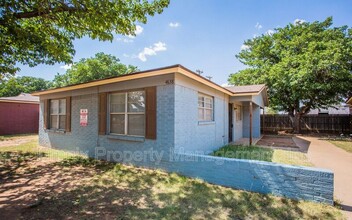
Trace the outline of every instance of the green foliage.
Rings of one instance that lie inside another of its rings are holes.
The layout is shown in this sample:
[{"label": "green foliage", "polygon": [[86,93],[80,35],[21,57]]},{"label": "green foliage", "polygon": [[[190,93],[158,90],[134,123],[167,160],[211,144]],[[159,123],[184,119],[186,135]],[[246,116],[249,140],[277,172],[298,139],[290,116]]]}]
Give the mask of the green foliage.
[{"label": "green foliage", "polygon": [[248,40],[244,43],[248,48],[240,52],[237,57],[241,62],[249,67],[235,74],[231,74],[229,78],[229,83],[237,85],[256,84],[265,83],[269,89],[270,106],[275,110],[281,110],[289,112],[292,116],[295,114],[303,115],[313,108],[325,108],[343,101],[352,91],[352,30],[346,26],[338,27],[332,27],[332,18],[330,17],[322,22],[305,23],[290,24],[282,28],[277,28],[273,34],[266,34]]},{"label": "green foliage", "polygon": [[30,93],[36,91],[47,89],[51,87],[51,82],[45,80],[41,78],[32,77],[28,76],[24,76],[20,77],[10,77],[2,80],[0,86],[0,97],[4,97],[15,96],[19,95],[21,93]]},{"label": "green foliage", "polygon": [[270,107],[266,107],[265,110],[265,114],[278,114],[279,112],[278,111],[271,108]]},{"label": "green foliage", "polygon": [[155,1],[139,0],[71,0],[63,1],[49,0],[45,1],[37,0],[24,1],[14,0],[4,0],[0,4],[0,79],[6,75],[13,74],[20,69],[16,68],[16,63],[32,66],[40,64],[53,64],[58,62],[71,63],[75,52],[73,44],[74,39],[86,36],[103,41],[113,41],[114,34],[133,35],[136,28],[135,22],[147,23],[147,16],[152,16],[156,13],[162,13],[163,9],[168,6],[170,0],[153,0]]},{"label": "green foliage", "polygon": [[110,77],[126,74],[137,71],[137,67],[129,65],[122,64],[118,58],[112,55],[101,53],[96,53],[95,57],[87,58],[88,59],[83,58],[78,62],[73,64],[71,69],[68,69],[65,74],[59,75],[61,74],[56,75],[53,81],[53,87],[59,87],[81,83],[82,83],[98,79],[104,79]]},{"label": "green foliage", "polygon": [[273,158],[274,151],[273,149],[254,146],[227,145],[213,152],[211,155],[215,156],[231,158],[245,159],[252,160],[256,160],[272,162]]},{"label": "green foliage", "polygon": [[80,156],[71,156],[73,157],[68,157],[59,162],[59,165],[66,167],[82,166],[83,167],[93,167],[98,169],[102,169],[106,170],[111,169],[115,166],[115,163],[110,162],[101,160],[98,160],[91,158]]},{"label": "green foliage", "polygon": [[286,150],[274,149],[256,146],[244,146],[230,145],[226,145],[215,151],[210,155],[221,157],[233,158],[242,159],[255,160],[271,162],[285,164],[301,166],[313,166],[308,160],[305,154],[301,152],[290,151]]}]

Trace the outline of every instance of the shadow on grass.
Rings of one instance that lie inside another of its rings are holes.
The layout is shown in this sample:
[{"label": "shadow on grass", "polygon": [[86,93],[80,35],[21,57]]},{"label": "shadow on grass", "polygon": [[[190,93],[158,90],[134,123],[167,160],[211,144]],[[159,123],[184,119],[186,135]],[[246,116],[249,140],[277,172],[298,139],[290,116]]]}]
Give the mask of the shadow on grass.
[{"label": "shadow on grass", "polygon": [[106,172],[96,176],[88,183],[80,185],[72,189],[68,189],[46,200],[39,206],[34,209],[26,209],[23,215],[30,219],[43,218],[79,218],[148,219],[190,219],[194,218],[201,219],[293,219],[302,218],[319,219],[334,218],[336,210],[328,206],[308,203],[305,211],[298,201],[286,199],[255,193],[246,192],[208,184],[199,180],[190,179],[176,174],[168,174],[158,171],[146,170],[117,164]]},{"label": "shadow on grass", "polygon": [[106,171],[111,169],[117,164],[115,163],[102,160],[98,160],[91,158],[79,156],[73,156],[66,158],[56,164],[65,167],[80,166],[84,167],[88,167]]},{"label": "shadow on grass", "polygon": [[0,152],[0,179],[4,179],[12,177],[16,174],[17,170],[23,168],[27,168],[29,162],[32,162],[37,160],[40,158],[46,157],[46,153],[40,152],[32,153],[34,152],[13,151],[15,152],[8,151],[4,151],[6,152]]},{"label": "shadow on grass", "polygon": [[215,151],[210,155],[215,156],[231,158],[244,159],[253,160],[257,160],[271,162],[273,161],[274,150],[269,148],[265,148],[253,146],[243,146],[227,145]]},{"label": "shadow on grass", "polygon": [[[18,179],[25,179],[25,182],[15,182],[13,177],[3,181],[7,185],[0,185],[0,197],[12,190],[12,194],[6,196],[6,200],[0,201],[1,205],[5,206],[5,213],[12,211],[27,219],[89,219],[93,218],[118,219],[248,219],[332,219],[340,215],[335,208],[329,206],[297,201],[227,188],[209,184],[199,180],[187,178],[173,173],[169,174],[160,171],[143,169],[77,156],[73,156],[60,161],[36,166],[35,172],[16,174]],[[2,161],[11,166],[4,167],[8,170],[4,177],[16,172],[16,167],[26,167],[29,162],[34,162],[46,154],[15,152],[5,152],[0,154]],[[41,203],[34,208],[26,208],[26,204],[34,201],[25,199],[43,198]],[[13,206],[22,204],[21,209],[14,210]],[[82,181],[88,176],[88,180]]]}]

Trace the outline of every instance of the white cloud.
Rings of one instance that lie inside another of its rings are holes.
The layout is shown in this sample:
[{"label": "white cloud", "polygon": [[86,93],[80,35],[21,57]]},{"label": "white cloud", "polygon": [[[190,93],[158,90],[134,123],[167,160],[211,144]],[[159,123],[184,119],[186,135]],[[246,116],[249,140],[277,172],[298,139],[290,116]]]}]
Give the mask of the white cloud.
[{"label": "white cloud", "polygon": [[224,83],[220,85],[223,87],[227,87],[231,86],[231,85],[227,83]]},{"label": "white cloud", "polygon": [[146,56],[153,56],[157,54],[157,52],[164,51],[168,50],[167,49],[166,44],[162,42],[158,41],[160,42],[155,43],[153,46],[147,47],[144,48],[143,51],[138,54],[138,58],[142,61],[145,62],[147,60]]},{"label": "white cloud", "polygon": [[274,34],[275,31],[270,29],[267,31],[266,32],[267,35],[271,35]]},{"label": "white cloud", "polygon": [[123,56],[128,58],[129,57],[131,56],[125,53],[123,53]]},{"label": "white cloud", "polygon": [[142,27],[138,25],[137,24],[135,34],[138,35],[140,35],[143,31],[143,27]]},{"label": "white cloud", "polygon": [[261,24],[260,25],[258,21],[255,26],[256,29],[258,30],[262,29],[262,25]]},{"label": "white cloud", "polygon": [[247,45],[243,44],[243,46],[242,44],[240,49],[243,50],[248,50],[250,47]]},{"label": "white cloud", "polygon": [[132,39],[122,38],[118,38],[115,40],[120,41],[121,41],[125,43],[131,43],[135,41]]},{"label": "white cloud", "polygon": [[298,19],[298,18],[294,20],[294,25],[298,25],[306,22],[306,20],[302,19]]},{"label": "white cloud", "polygon": [[72,68],[72,64],[67,64],[65,65],[59,67],[61,68],[67,70]]},{"label": "white cloud", "polygon": [[162,42],[157,42],[159,43],[155,43],[154,46],[154,50],[157,51],[163,51],[167,50],[166,45],[166,44]]},{"label": "white cloud", "polygon": [[144,29],[142,29],[144,28],[139,25],[136,25],[136,29],[134,33],[135,33],[135,37],[134,35],[128,35],[129,38],[134,38],[142,33]]},{"label": "white cloud", "polygon": [[170,22],[169,25],[170,27],[175,28],[179,27],[180,25],[180,23],[176,22],[174,23]]}]

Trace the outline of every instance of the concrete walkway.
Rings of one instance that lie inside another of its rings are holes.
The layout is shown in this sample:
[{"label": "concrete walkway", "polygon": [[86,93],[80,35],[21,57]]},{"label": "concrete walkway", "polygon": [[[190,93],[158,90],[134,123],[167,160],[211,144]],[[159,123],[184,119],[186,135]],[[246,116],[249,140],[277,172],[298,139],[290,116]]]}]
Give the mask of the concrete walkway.
[{"label": "concrete walkway", "polygon": [[310,142],[307,155],[309,160],[313,163],[316,167],[329,169],[334,172],[334,195],[337,200],[341,201],[343,210],[344,209],[348,219],[352,219],[352,153],[347,152],[339,148],[327,141],[321,140],[315,137],[307,137],[299,136],[299,138],[303,139]]}]

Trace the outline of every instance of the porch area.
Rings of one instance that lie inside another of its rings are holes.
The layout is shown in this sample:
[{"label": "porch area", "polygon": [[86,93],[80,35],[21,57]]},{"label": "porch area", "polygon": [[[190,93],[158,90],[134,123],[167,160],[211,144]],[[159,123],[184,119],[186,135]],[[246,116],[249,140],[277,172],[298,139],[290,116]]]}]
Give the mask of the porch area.
[{"label": "porch area", "polygon": [[226,87],[230,90],[236,94],[230,97],[229,104],[229,144],[246,145],[255,145],[262,137],[260,128],[261,112],[264,107],[268,105],[268,101],[266,89],[265,85],[253,85],[249,86],[242,86]]},{"label": "porch area", "polygon": [[[243,146],[250,145],[250,138],[242,138],[238,139],[228,144],[233,145],[239,145]],[[261,139],[264,136],[262,135],[258,138],[252,138],[252,145],[257,145],[257,144]]]}]

